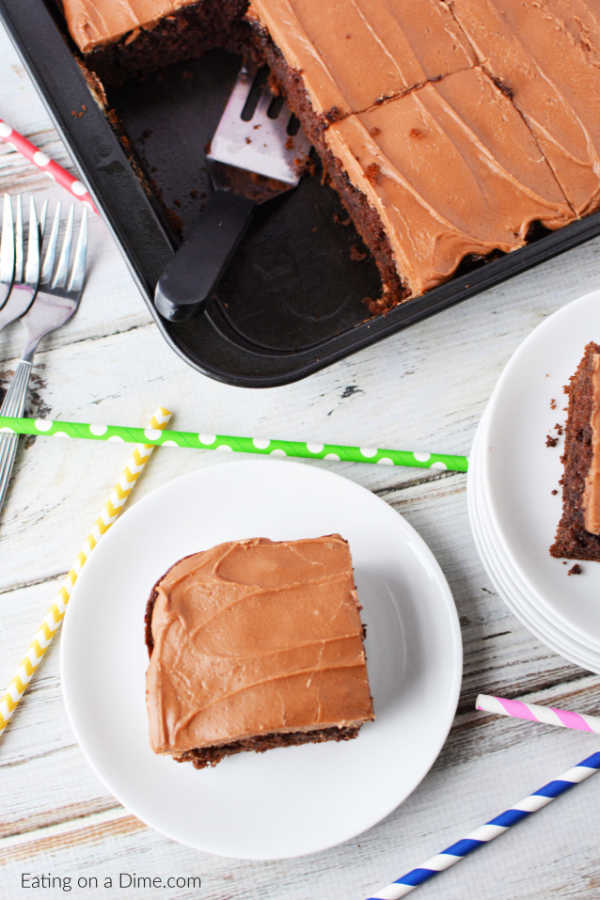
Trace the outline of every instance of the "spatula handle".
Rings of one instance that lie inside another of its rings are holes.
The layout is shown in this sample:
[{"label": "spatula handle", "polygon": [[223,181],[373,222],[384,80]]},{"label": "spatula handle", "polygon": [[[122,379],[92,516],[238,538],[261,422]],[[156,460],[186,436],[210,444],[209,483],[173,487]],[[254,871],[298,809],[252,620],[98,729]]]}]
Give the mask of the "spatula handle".
[{"label": "spatula handle", "polygon": [[160,277],[155,290],[155,305],[161,315],[171,321],[179,321],[188,318],[199,310],[207,300],[247,228],[255,202],[244,197],[227,191],[214,191],[200,219],[189,236],[183,243]]}]

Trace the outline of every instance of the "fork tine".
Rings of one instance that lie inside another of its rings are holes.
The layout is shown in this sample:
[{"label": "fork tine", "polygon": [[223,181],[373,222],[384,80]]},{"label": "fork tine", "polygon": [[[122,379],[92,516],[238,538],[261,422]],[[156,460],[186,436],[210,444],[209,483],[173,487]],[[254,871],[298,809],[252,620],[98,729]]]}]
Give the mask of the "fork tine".
[{"label": "fork tine", "polygon": [[15,282],[19,283],[23,282],[24,250],[23,219],[21,194],[16,196],[16,213],[15,236],[15,272],[14,276]]},{"label": "fork tine", "polygon": [[25,280],[27,284],[35,286],[39,283],[40,273],[40,236],[34,198],[30,197],[28,241],[26,265],[25,268]]},{"label": "fork tine", "polygon": [[40,280],[40,284],[48,285],[52,277],[55,268],[57,252],[57,248],[61,208],[61,203],[57,202],[56,209],[45,253]]},{"label": "fork tine", "polygon": [[74,213],[74,207],[71,205],[58,264],[57,268],[51,283],[51,289],[60,289],[66,287],[69,262],[72,244]]},{"label": "fork tine", "polygon": [[43,203],[40,215],[39,222],[39,229],[41,238],[43,238],[44,233],[47,214],[48,204],[47,198]]},{"label": "fork tine", "polygon": [[82,293],[85,277],[87,250],[87,211],[84,207],[82,214],[78,238],[73,259],[72,269],[68,287],[69,292]]},{"label": "fork tine", "polygon": [[268,86],[265,86],[262,91],[255,108],[253,118],[263,118],[267,116],[269,108],[274,98]]},{"label": "fork tine", "polygon": [[0,282],[11,283],[14,274],[15,262],[14,227],[13,221],[11,200],[9,194],[4,195],[3,211],[2,230],[0,240]]}]

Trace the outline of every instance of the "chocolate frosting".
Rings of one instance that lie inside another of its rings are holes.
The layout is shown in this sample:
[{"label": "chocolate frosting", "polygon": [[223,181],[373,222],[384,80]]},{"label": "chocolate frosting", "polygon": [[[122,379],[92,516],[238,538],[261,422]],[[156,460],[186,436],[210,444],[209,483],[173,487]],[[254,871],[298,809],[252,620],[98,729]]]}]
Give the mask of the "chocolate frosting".
[{"label": "chocolate frosting", "polygon": [[300,71],[313,108],[318,114],[333,111],[337,117],[366,109],[382,98],[402,93],[429,80],[473,65],[475,58],[467,40],[447,8],[437,0],[351,0],[332,2],[313,0],[253,0],[249,15],[265,26],[289,66]]},{"label": "chocolate frosting", "polygon": [[584,514],[584,526],[587,531],[593,534],[600,535],[600,354],[593,354],[591,365],[592,411],[591,415],[592,451],[592,457],[589,470],[586,478],[582,501],[582,506]]},{"label": "chocolate frosting", "polygon": [[351,182],[361,190],[380,215],[401,276],[415,296],[449,278],[466,254],[487,254],[494,250],[510,251],[523,245],[532,222],[538,220],[552,230],[575,218],[539,147],[511,101],[481,68],[474,68],[450,76],[359,115],[351,116],[327,129],[325,139],[346,170]]},{"label": "chocolate frosting", "polygon": [[153,647],[147,672],[147,704],[151,745],[155,752],[173,754],[262,735],[358,724],[373,717],[362,639],[362,631],[348,544],[338,535],[306,540],[274,542],[261,538],[227,543],[178,561],[156,585],[151,624]]},{"label": "chocolate frosting", "polygon": [[549,162],[562,189],[576,212],[581,215],[597,207],[600,195],[600,4],[582,0],[450,0],[449,4],[460,26],[468,37],[480,63],[509,91],[515,105],[521,113]]},{"label": "chocolate frosting", "polygon": [[62,0],[64,13],[72,36],[82,52],[86,53],[98,46],[116,40],[139,27],[149,26],[182,8],[197,2],[197,0]]}]

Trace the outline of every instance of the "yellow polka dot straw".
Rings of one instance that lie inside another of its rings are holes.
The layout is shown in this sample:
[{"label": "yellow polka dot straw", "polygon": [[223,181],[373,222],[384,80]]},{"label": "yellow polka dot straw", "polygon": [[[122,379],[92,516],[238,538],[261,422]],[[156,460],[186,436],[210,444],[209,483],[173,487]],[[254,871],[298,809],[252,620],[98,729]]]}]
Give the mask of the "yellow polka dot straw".
[{"label": "yellow polka dot straw", "polygon": [[[91,552],[121,513],[154,448],[152,444],[143,444],[135,448],[103,506],[71,568],[67,574],[17,670],[0,700],[0,735],[3,733],[63,620],[73,587]],[[171,418],[171,412],[160,406],[150,419],[151,429],[160,430],[165,428]]]}]

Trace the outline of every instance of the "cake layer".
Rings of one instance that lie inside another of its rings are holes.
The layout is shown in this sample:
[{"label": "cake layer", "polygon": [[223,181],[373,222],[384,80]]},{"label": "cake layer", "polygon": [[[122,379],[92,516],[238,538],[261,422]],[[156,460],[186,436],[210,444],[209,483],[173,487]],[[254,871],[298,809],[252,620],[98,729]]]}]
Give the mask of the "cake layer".
[{"label": "cake layer", "polygon": [[446,7],[437,0],[301,0],[252,0],[248,16],[267,30],[272,41],[284,58],[286,65],[299,74],[313,111],[331,120],[366,109],[385,98],[400,94],[428,81],[473,65],[475,58],[468,42]]},{"label": "cake layer", "polygon": [[586,478],[582,500],[582,507],[584,515],[584,527],[589,533],[600,536],[600,353],[594,352],[592,357],[590,377],[592,398],[592,407],[590,421],[592,452],[589,469]]},{"label": "cake layer", "polygon": [[449,6],[472,46],[480,62],[506,89],[527,123],[547,158],[568,200],[579,215],[595,209],[600,199],[600,4],[588,0],[448,0]]},{"label": "cake layer", "polygon": [[399,273],[414,296],[448,279],[467,254],[485,255],[494,250],[510,251],[525,244],[531,224],[538,221],[553,230],[575,218],[538,145],[509,98],[480,67],[452,74],[402,97],[334,124],[324,133],[323,140],[350,183],[364,195],[370,207],[377,212]]},{"label": "cake layer", "polygon": [[562,514],[550,552],[552,556],[579,559],[600,560],[600,504],[600,346],[593,342],[587,345],[584,355],[568,386],[569,400],[564,453],[563,457],[564,471],[562,480],[563,500]]},{"label": "cake layer", "polygon": [[348,545],[337,535],[285,543],[258,539],[227,543],[179,561],[156,585],[150,605],[150,659],[147,675],[147,702],[151,744],[155,752],[180,755],[186,751],[229,744],[266,735],[354,727],[373,717],[362,639],[362,631]]},{"label": "cake layer", "polygon": [[262,753],[267,750],[285,746],[297,746],[309,743],[319,743],[331,741],[346,741],[357,737],[360,727],[361,726],[335,727],[307,731],[269,734],[244,740],[188,751],[176,757],[178,762],[191,762],[195,768],[199,769],[215,765],[225,757],[243,752],[250,751]]}]

